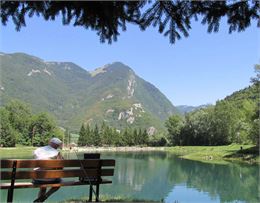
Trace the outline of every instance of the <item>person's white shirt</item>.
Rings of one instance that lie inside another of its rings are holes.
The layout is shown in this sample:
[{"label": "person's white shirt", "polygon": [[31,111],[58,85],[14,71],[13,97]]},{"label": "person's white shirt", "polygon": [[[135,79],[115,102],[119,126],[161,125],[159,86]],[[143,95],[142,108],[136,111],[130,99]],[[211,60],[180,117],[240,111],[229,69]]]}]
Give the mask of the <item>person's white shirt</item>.
[{"label": "person's white shirt", "polygon": [[39,160],[48,159],[57,159],[58,154],[59,156],[59,152],[58,150],[54,148],[49,145],[46,146],[37,148],[34,152],[34,155],[35,159]]},{"label": "person's white shirt", "polygon": [[[42,160],[57,159],[58,156],[60,152],[56,149],[52,147],[49,145],[41,147],[40,147],[35,150],[33,154],[34,154],[34,158],[38,160]],[[39,181],[54,181],[58,179],[55,178],[50,178],[46,179],[36,179]],[[38,167],[36,168],[33,169],[35,170],[39,170],[40,168]]]}]

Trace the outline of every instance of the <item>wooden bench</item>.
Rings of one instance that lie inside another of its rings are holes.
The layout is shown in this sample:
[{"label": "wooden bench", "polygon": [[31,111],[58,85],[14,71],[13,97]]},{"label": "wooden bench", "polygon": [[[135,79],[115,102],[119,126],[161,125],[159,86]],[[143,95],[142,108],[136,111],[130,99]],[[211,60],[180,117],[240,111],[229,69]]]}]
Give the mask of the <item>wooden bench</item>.
[{"label": "wooden bench", "polygon": [[[92,201],[92,197],[93,187],[91,186],[96,186],[95,194],[96,196],[96,201],[99,201],[99,184],[110,184],[113,182],[110,180],[102,178],[108,176],[113,176],[114,174],[115,160],[111,159],[99,159],[67,160],[34,160],[10,159],[8,160],[1,160],[1,178],[0,189],[8,189],[7,202],[13,202],[13,197],[14,189],[27,188],[54,187],[72,186],[85,185],[90,185],[89,194],[89,201]],[[46,178],[62,178],[62,181],[60,183],[42,184],[34,184],[30,181],[33,179],[43,179]],[[23,182],[15,182],[19,179],[23,179]],[[1,180],[9,180],[10,182],[4,182]],[[39,167],[41,168],[37,170],[33,169]],[[24,179],[27,179],[27,182],[24,182]],[[74,176],[75,180],[71,180]],[[84,181],[80,181],[80,179],[84,179]],[[71,179],[69,180],[67,178]]]}]

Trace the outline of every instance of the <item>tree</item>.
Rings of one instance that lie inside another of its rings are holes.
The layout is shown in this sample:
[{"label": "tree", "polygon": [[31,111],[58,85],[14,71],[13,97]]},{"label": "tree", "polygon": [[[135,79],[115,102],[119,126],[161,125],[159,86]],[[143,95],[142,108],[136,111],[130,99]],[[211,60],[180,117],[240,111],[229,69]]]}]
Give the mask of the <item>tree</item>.
[{"label": "tree", "polygon": [[99,129],[97,124],[95,124],[95,127],[93,133],[93,142],[94,146],[100,146],[101,145],[101,141]]},{"label": "tree", "polygon": [[[141,143],[139,144],[145,144],[143,145],[148,144],[149,138],[149,136],[146,129],[145,129],[142,134],[141,139]],[[141,133],[143,131],[140,130],[139,132]]]},{"label": "tree", "polygon": [[86,145],[89,146],[94,145],[93,134],[92,130],[90,128],[89,123],[85,128],[85,137]]},{"label": "tree", "polygon": [[82,124],[79,134],[78,142],[78,146],[85,146],[86,145],[86,141],[85,136],[86,138],[85,133],[85,128],[83,124]]},{"label": "tree", "polygon": [[151,137],[150,136],[150,140],[148,140],[147,144],[151,146],[165,146],[167,144],[167,140],[164,135],[160,133],[161,134],[156,134]]},{"label": "tree", "polygon": [[16,138],[18,134],[17,131],[16,131],[13,129],[9,119],[9,112],[4,108],[0,108],[0,141],[0,145],[3,147],[15,147],[16,142]]},{"label": "tree", "polygon": [[132,146],[135,145],[134,134],[134,129],[130,128],[126,128],[124,133],[123,135],[126,142],[127,147],[128,146]]},{"label": "tree", "polygon": [[260,78],[260,64],[256,64],[254,68],[256,75],[256,76],[251,78],[251,83],[255,84],[257,87],[258,88],[259,88]]},{"label": "tree", "polygon": [[41,16],[46,20],[54,20],[58,15],[62,14],[62,21],[64,25],[72,23],[75,26],[79,26],[96,31],[99,36],[101,42],[105,42],[106,40],[110,43],[117,40],[117,38],[120,34],[120,28],[125,32],[127,23],[130,23],[139,26],[143,31],[151,26],[158,28],[159,33],[169,37],[170,43],[175,43],[176,40],[181,38],[181,35],[187,37],[191,28],[191,19],[198,20],[198,16],[202,17],[201,23],[208,26],[208,32],[216,32],[219,30],[220,20],[226,16],[229,27],[229,33],[236,31],[243,31],[251,25],[253,20],[257,20],[260,27],[259,1],[254,1],[250,2],[246,1],[185,1],[173,0],[169,1],[79,1],[20,1],[1,1],[1,21],[4,26],[11,17],[18,31],[22,28],[21,27],[26,25],[25,16],[33,17],[34,15]]},{"label": "tree", "polygon": [[256,87],[258,97],[257,98],[257,102],[251,118],[252,123],[252,127],[250,132],[250,136],[249,136],[251,141],[255,144],[259,146],[260,139],[259,134],[260,136],[260,109],[260,102],[259,93],[260,75],[260,64],[256,64],[254,68],[255,70],[256,76],[252,78],[251,77],[251,81]]},{"label": "tree", "polygon": [[35,115],[32,122],[30,127],[31,143],[34,146],[41,146],[46,145],[51,137],[58,137],[62,139],[62,136],[60,132],[56,127],[56,123],[53,117],[46,113],[41,113],[36,115]]},{"label": "tree", "polygon": [[215,107],[213,120],[213,128],[216,145],[231,144],[229,143],[235,142],[236,136],[237,134],[236,125],[238,121],[239,115],[238,117],[238,112],[234,105],[233,104],[229,102],[224,100],[224,101],[217,102]]},{"label": "tree", "polygon": [[259,142],[260,137],[259,139],[260,129],[259,131],[260,127],[260,119],[258,119],[260,118],[256,119],[253,121],[253,125],[251,129],[250,136],[251,139],[253,144],[257,145],[258,147],[259,145],[260,140]]},{"label": "tree", "polygon": [[110,145],[108,146],[112,145],[113,139],[112,131],[110,127],[109,129],[109,126],[106,125],[105,122],[103,122],[100,129],[100,134],[101,144],[104,145]]},{"label": "tree", "polygon": [[13,100],[4,106],[5,107],[0,108],[1,128],[1,145],[6,146],[15,146],[15,144],[29,145],[40,146],[47,144],[50,138],[55,136],[55,137],[63,138],[63,133],[60,129],[56,127],[56,123],[55,119],[46,113],[42,113],[35,115],[31,114],[31,109],[29,105],[21,101],[17,100]]},{"label": "tree", "polygon": [[176,145],[181,145],[181,141],[180,136],[181,130],[184,124],[183,119],[180,115],[174,115],[170,117],[169,117],[165,124],[165,125],[167,128],[169,134],[168,138],[171,144]]},{"label": "tree", "polygon": [[122,131],[121,132],[122,142],[123,146],[131,146],[132,144],[132,134],[130,129],[128,128],[126,128]]},{"label": "tree", "polygon": [[259,134],[260,136],[260,118],[259,111],[259,107],[258,105],[254,112],[254,115],[253,113],[251,120],[252,118],[252,127],[250,133],[250,137],[249,137],[252,142],[258,146],[259,146],[260,139]]},{"label": "tree", "polygon": [[121,136],[120,131],[119,132],[116,128],[112,128],[113,140],[113,145],[116,146],[122,146],[122,140]]},{"label": "tree", "polygon": [[141,136],[140,138],[139,135],[136,128],[135,130],[134,128],[133,133],[133,139],[134,145],[140,145],[141,143],[141,139],[140,141]]},{"label": "tree", "polygon": [[29,128],[31,121],[32,116],[31,109],[29,105],[21,101],[17,100],[11,100],[5,107],[5,108],[9,113],[9,120],[12,127],[17,133],[17,143],[25,145],[29,145],[31,144],[29,134]]}]

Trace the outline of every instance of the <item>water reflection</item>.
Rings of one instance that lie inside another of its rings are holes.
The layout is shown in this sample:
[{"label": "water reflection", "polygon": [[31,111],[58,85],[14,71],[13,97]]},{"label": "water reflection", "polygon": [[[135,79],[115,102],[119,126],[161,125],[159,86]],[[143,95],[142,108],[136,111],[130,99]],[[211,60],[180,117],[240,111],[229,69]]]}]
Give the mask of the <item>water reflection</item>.
[{"label": "water reflection", "polygon": [[[259,166],[255,165],[237,164],[220,165],[214,164],[209,164],[186,160],[177,158],[170,153],[160,152],[123,152],[119,153],[102,153],[101,158],[111,158],[116,159],[116,167],[112,185],[105,185],[101,186],[101,194],[116,197],[127,197],[139,199],[158,200],[164,199],[166,203],[181,202],[255,202],[259,202]],[[88,186],[78,187],[64,187],[46,202],[56,202],[68,199],[86,197],[88,193]],[[31,202],[36,195],[37,190],[33,189],[30,190],[27,189],[23,190],[15,190],[15,202]],[[1,202],[6,201],[6,192],[1,191]],[[65,156],[71,159],[76,159],[75,152]],[[78,154],[79,158],[83,158],[83,154]]]},{"label": "water reflection", "polygon": [[[180,198],[186,198],[190,196],[192,201],[190,202],[194,202],[194,195],[196,190],[197,192],[196,196],[198,202],[220,202],[259,202],[259,167],[255,165],[239,164],[235,164],[231,163],[226,165],[210,164],[187,160],[177,158],[169,153],[159,152],[150,152],[148,153],[133,153],[107,154],[102,156],[111,157],[116,157],[117,161],[117,171],[114,180],[113,188],[108,189],[115,194],[119,189],[121,194],[126,194],[131,197],[159,200],[164,199],[168,202],[178,201],[183,202]],[[184,196],[179,195],[180,188]],[[204,200],[207,195],[208,199]],[[175,186],[178,190],[174,190]],[[174,196],[174,191],[177,194]]]}]

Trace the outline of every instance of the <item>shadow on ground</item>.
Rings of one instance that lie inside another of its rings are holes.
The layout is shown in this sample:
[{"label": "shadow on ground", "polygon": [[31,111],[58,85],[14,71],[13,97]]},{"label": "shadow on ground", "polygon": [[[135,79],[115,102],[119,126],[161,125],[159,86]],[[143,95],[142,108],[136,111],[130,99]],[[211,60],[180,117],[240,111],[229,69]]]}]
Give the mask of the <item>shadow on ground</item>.
[{"label": "shadow on ground", "polygon": [[250,148],[244,149],[241,147],[241,149],[236,151],[233,153],[229,154],[223,157],[226,158],[241,158],[246,161],[250,161],[256,159],[258,156],[259,158],[259,146],[255,146]]}]

